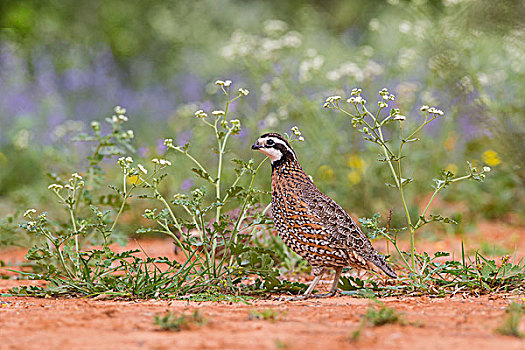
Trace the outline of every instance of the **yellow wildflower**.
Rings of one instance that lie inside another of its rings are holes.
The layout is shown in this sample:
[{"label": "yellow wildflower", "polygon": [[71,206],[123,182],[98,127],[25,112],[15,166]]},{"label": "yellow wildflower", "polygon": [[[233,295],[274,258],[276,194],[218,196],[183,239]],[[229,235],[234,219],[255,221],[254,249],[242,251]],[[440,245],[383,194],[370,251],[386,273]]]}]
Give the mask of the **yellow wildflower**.
[{"label": "yellow wildflower", "polygon": [[142,182],[139,176],[135,175],[128,175],[127,177],[127,181],[128,183],[134,185],[132,184],[138,185],[142,183]]},{"label": "yellow wildflower", "polygon": [[334,178],[334,171],[332,167],[328,165],[322,165],[318,170],[318,176],[323,180],[333,180]]},{"label": "yellow wildflower", "polygon": [[458,170],[458,168],[455,164],[451,163],[450,164],[449,163],[445,169],[446,170],[454,174],[457,174]]},{"label": "yellow wildflower", "polygon": [[490,166],[496,166],[500,164],[501,162],[500,157],[499,159],[498,153],[491,149],[487,150],[482,154],[482,159],[484,163]]},{"label": "yellow wildflower", "polygon": [[365,166],[365,162],[360,156],[353,154],[351,154],[347,159],[347,165],[352,168],[354,169],[363,170]]},{"label": "yellow wildflower", "polygon": [[347,179],[350,186],[352,186],[358,184],[361,180],[361,176],[359,172],[360,171],[352,170],[347,175]]}]

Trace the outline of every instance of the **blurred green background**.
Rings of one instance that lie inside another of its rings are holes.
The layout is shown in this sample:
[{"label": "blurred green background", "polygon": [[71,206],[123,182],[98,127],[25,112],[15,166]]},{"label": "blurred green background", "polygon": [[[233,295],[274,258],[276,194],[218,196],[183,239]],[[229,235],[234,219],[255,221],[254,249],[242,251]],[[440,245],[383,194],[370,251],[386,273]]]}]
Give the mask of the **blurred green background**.
[{"label": "blurred green background", "polygon": [[[423,103],[445,110],[446,117],[433,122],[424,133],[424,142],[410,146],[410,159],[405,172],[417,180],[409,186],[413,212],[431,190],[432,180],[444,168],[462,175],[466,159],[476,166],[489,166],[493,169],[485,184],[463,183],[446,193],[445,213],[468,224],[482,218],[496,219],[523,218],[524,208],[525,123],[525,4],[522,0],[480,1],[455,0],[411,1],[390,0],[274,1],[195,0],[101,1],[20,1],[0,0],[0,217],[13,216],[29,207],[50,211],[47,173],[67,174],[84,169],[88,146],[70,141],[74,134],[89,130],[90,121],[110,117],[115,104],[125,107],[135,134],[136,158],[148,159],[164,155],[163,139],[170,137],[178,144],[191,143],[194,154],[213,163],[212,139],[193,116],[194,111],[221,109],[224,101],[213,84],[216,79],[232,79],[234,89],[249,88],[250,95],[230,111],[230,118],[240,119],[244,131],[233,140],[229,158],[263,158],[249,147],[260,134],[268,131],[287,132],[297,124],[307,141],[295,146],[304,169],[315,178],[316,184],[357,217],[394,209],[394,219],[401,211],[395,190],[384,187],[389,175],[383,164],[376,161],[378,151],[365,143],[343,115],[322,108],[326,95],[348,96],[353,87],[361,87],[368,101],[376,101],[378,89],[386,87],[397,96],[396,105],[414,126],[422,117],[418,109]],[[187,162],[169,153],[168,158],[175,163],[166,191],[187,192],[203,183],[191,176]],[[258,179],[260,188],[269,189],[269,166]],[[4,237],[9,223],[3,218]],[[110,175],[115,163],[106,163]]]}]

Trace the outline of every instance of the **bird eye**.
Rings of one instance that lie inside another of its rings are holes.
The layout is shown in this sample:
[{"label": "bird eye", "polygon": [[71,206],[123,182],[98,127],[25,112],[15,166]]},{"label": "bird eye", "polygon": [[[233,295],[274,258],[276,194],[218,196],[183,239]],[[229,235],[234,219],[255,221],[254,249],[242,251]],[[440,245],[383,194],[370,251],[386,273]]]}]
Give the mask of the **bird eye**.
[{"label": "bird eye", "polygon": [[266,141],[266,146],[272,146],[276,143],[271,139],[270,139]]}]

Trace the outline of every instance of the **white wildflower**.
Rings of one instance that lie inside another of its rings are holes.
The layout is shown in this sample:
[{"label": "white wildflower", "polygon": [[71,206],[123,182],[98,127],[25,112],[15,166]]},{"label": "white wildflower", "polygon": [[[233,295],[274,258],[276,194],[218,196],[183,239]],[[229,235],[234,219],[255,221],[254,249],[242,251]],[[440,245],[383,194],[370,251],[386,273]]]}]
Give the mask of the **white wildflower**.
[{"label": "white wildflower", "polygon": [[137,167],[142,173],[147,174],[148,172],[146,168],[142,165],[141,164],[137,164]]},{"label": "white wildflower", "polygon": [[93,131],[100,131],[100,123],[97,121],[92,121],[91,123],[91,127]]},{"label": "white wildflower", "polygon": [[224,116],[225,114],[226,113],[222,110],[215,110],[211,112],[213,113],[212,114],[217,117],[220,116]]},{"label": "white wildflower", "polygon": [[63,189],[63,186],[59,184],[52,184],[48,186],[48,189],[55,191],[59,191]]},{"label": "white wildflower", "polygon": [[301,136],[302,134],[298,127],[297,126],[293,126],[291,129],[292,133],[297,136]]},{"label": "white wildflower", "polygon": [[380,28],[380,23],[378,19],[376,18],[374,18],[370,20],[369,25],[369,29],[372,31],[378,31]]},{"label": "white wildflower", "polygon": [[341,96],[337,95],[333,96],[330,96],[326,98],[326,102],[333,103],[341,99]]},{"label": "white wildflower", "polygon": [[76,180],[81,180],[84,178],[81,176],[77,173],[73,173],[71,177]]},{"label": "white wildflower", "polygon": [[238,91],[240,95],[247,96],[249,94],[249,90],[241,88]]},{"label": "white wildflower", "polygon": [[203,110],[199,110],[197,111],[196,111],[194,115],[199,118],[202,118],[203,119],[207,117],[207,115]]},{"label": "white wildflower", "polygon": [[491,170],[491,168],[487,166],[485,166],[484,168],[483,166],[483,171],[486,172],[490,172]]},{"label": "white wildflower", "polygon": [[299,47],[302,43],[302,37],[300,33],[293,31],[291,31],[282,37],[282,44],[287,47]]},{"label": "white wildflower", "polygon": [[114,108],[114,112],[117,114],[122,115],[126,113],[126,109],[120,106],[115,106]]},{"label": "white wildflower", "polygon": [[408,21],[402,21],[399,25],[399,27],[398,28],[401,33],[406,34],[410,32],[412,28],[412,24]]},{"label": "white wildflower", "polygon": [[354,103],[359,104],[366,104],[366,100],[364,99],[360,96],[356,96],[354,100]]},{"label": "white wildflower", "polygon": [[268,20],[264,22],[264,30],[268,33],[282,32],[286,31],[288,27],[287,23],[284,22],[280,20],[276,20],[275,19],[271,20]]}]

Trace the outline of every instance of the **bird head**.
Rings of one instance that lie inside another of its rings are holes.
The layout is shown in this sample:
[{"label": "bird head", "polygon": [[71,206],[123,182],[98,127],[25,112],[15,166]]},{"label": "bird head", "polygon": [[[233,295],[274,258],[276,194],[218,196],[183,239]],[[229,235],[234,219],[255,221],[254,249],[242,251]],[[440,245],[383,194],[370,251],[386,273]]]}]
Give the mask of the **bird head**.
[{"label": "bird head", "polygon": [[260,151],[268,156],[273,164],[277,162],[282,161],[286,159],[296,159],[296,155],[294,151],[288,142],[284,137],[277,133],[268,133],[260,136],[256,142],[252,145],[252,149]]}]

